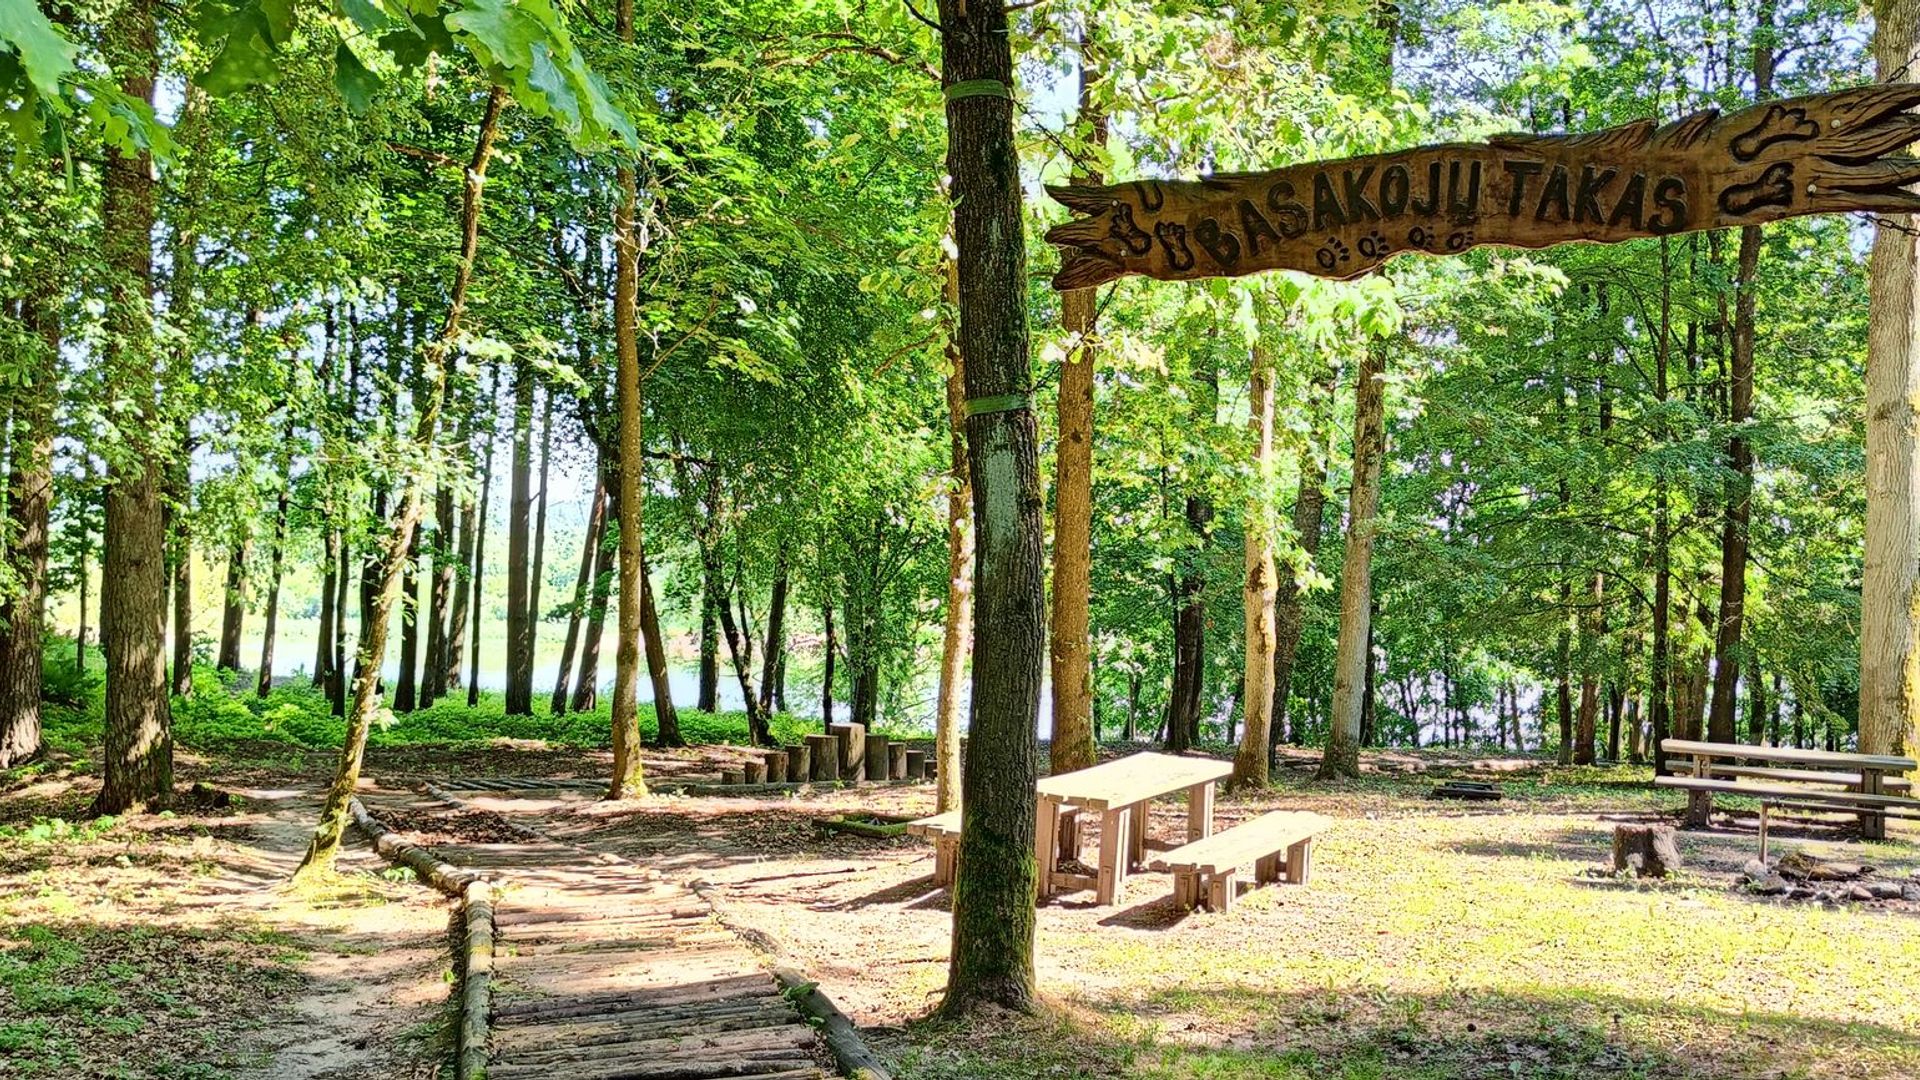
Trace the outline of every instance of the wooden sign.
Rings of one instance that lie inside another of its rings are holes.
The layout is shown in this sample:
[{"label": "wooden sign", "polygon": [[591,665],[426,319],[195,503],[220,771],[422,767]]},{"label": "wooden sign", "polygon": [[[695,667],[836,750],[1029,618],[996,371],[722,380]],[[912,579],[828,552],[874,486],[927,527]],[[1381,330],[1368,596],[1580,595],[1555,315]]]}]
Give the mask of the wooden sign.
[{"label": "wooden sign", "polygon": [[1724,116],[1709,110],[1661,127],[1646,120],[1583,136],[1500,136],[1482,144],[1450,144],[1194,181],[1142,180],[1112,185],[1049,187],[1054,198],[1081,216],[1046,233],[1064,257],[1053,283],[1061,290],[1090,287],[1130,274],[1178,281],[1288,268],[1334,279],[1357,277],[1402,251],[1451,256],[1484,244],[1536,248],[1577,240],[1607,242],[1766,222],[1808,214],[1855,211],[1920,212],[1920,198],[1904,186],[1920,179],[1920,159],[1892,153],[1920,140],[1920,118],[1905,111],[1920,102],[1920,84],[1901,83],[1767,102]]}]

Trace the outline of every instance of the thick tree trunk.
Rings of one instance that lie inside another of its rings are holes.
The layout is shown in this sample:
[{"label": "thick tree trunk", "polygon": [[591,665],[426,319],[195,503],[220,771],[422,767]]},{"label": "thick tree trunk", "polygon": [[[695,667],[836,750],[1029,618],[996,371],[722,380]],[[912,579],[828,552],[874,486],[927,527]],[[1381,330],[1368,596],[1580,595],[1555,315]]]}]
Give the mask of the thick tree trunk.
[{"label": "thick tree trunk", "polygon": [[715,596],[716,585],[713,581],[703,558],[703,565],[700,600],[701,610],[698,663],[698,686],[696,708],[700,712],[713,713],[718,711],[717,697],[718,677],[719,635]]},{"label": "thick tree trunk", "polygon": [[516,369],[514,390],[513,439],[510,472],[509,521],[507,564],[507,661],[504,699],[506,716],[532,714],[532,619],[528,606],[530,582],[533,378],[531,366],[523,361]]},{"label": "thick tree trunk", "polygon": [[[357,787],[366,740],[379,699],[379,677],[392,607],[399,601],[403,575],[411,564],[424,511],[424,476],[407,477],[401,499],[382,546],[380,588],[373,601],[374,618],[362,635],[353,701],[344,745],[317,828],[295,877],[330,874],[349,819],[349,805]],[[417,450],[424,452],[434,441],[446,389],[446,362],[459,330],[478,245],[482,193],[499,119],[507,100],[505,88],[495,85],[491,90],[463,186],[461,249],[446,320],[436,340],[422,351],[424,400],[412,437]]]},{"label": "thick tree trunk", "polygon": [[[643,389],[638,353],[637,301],[639,244],[637,178],[631,161],[623,159],[616,172],[620,199],[615,215],[615,282],[613,304],[616,353],[616,387],[619,458],[617,520],[619,539],[619,604],[617,612],[616,674],[611,707],[612,769],[607,799],[614,800],[647,795],[641,762],[637,706],[644,583],[642,532],[644,486]],[[617,0],[615,29],[623,42],[632,43],[635,30],[632,0]]]},{"label": "thick tree trunk", "polygon": [[777,558],[775,576],[770,592],[768,615],[761,661],[762,671],[759,702],[761,714],[771,714],[774,706],[774,687],[785,656],[786,647],[784,622],[789,583],[789,577],[785,554],[783,548]]},{"label": "thick tree trunk", "polygon": [[565,714],[568,703],[568,685],[580,636],[581,627],[594,572],[595,555],[601,542],[605,507],[607,496],[603,472],[597,470],[596,485],[590,503],[577,578],[554,691],[550,701],[550,712],[554,715]]},{"label": "thick tree trunk", "polygon": [[1356,402],[1353,473],[1349,501],[1349,521],[1342,569],[1341,614],[1337,643],[1334,695],[1327,747],[1318,774],[1323,779],[1357,776],[1362,717],[1369,695],[1366,691],[1367,673],[1370,669],[1371,614],[1372,610],[1371,560],[1379,498],[1379,480],[1385,447],[1384,396],[1385,345],[1369,343],[1356,378]]},{"label": "thick tree trunk", "polygon": [[246,610],[247,565],[251,555],[251,538],[243,535],[230,550],[223,595],[222,621],[216,663],[218,669],[225,672],[239,671],[240,666],[240,651]]},{"label": "thick tree trunk", "polygon": [[1266,495],[1273,470],[1274,394],[1270,358],[1263,346],[1253,348],[1249,392],[1249,431],[1253,441],[1254,492],[1245,513],[1245,575],[1243,597],[1245,649],[1245,671],[1242,697],[1245,725],[1230,783],[1234,788],[1264,788],[1268,782],[1274,695],[1272,681],[1274,677],[1276,571]]},{"label": "thick tree trunk", "polygon": [[16,587],[0,607],[0,770],[18,765],[40,754],[42,742],[41,694],[42,690],[45,603],[48,577],[49,521],[52,498],[52,459],[60,357],[61,332],[57,312],[44,300],[27,301],[24,318],[38,338],[36,351],[19,358],[21,382],[16,386],[10,438],[5,509],[9,525],[7,562],[15,577]]},{"label": "thick tree trunk", "polygon": [[943,1011],[953,1016],[987,1005],[1027,1011],[1033,1004],[1036,871],[1034,790],[1038,771],[1036,723],[1046,652],[1042,503],[1027,335],[1027,283],[1021,184],[1013,127],[1012,66],[1008,21],[1003,0],[940,0],[945,85],[992,91],[950,96],[946,104],[959,273],[961,340],[968,404],[968,441],[977,545],[976,601],[979,624],[994,629],[976,642],[969,741],[963,771],[963,830],[956,883],[950,973]]},{"label": "thick tree trunk", "polygon": [[[1301,726],[1290,711],[1291,682],[1304,627],[1304,608],[1299,575],[1291,568],[1278,575],[1275,609],[1275,639],[1273,688],[1269,752],[1270,764],[1277,764],[1278,746],[1282,739],[1297,745],[1302,741]],[[1311,445],[1301,451],[1299,462],[1300,477],[1292,518],[1296,539],[1310,568],[1321,544],[1326,493],[1327,456]],[[1330,421],[1334,371],[1330,364],[1316,391],[1311,413],[1315,438]]]},{"label": "thick tree trunk", "polygon": [[[966,396],[964,368],[956,327],[949,326],[946,352],[949,365],[946,387],[948,409],[950,456],[947,503],[948,576],[935,730],[936,813],[946,813],[960,808],[960,776],[961,689],[972,637],[973,571],[972,497],[966,446]],[[957,268],[950,260],[947,266],[947,298],[950,306],[958,306]]]},{"label": "thick tree trunk", "polygon": [[[1061,323],[1069,341],[1069,361],[1061,366],[1058,390],[1054,533],[1050,649],[1052,698],[1052,738],[1050,744],[1050,774],[1057,775],[1092,766],[1097,759],[1092,717],[1092,678],[1089,642],[1092,509],[1092,460],[1095,372],[1099,353],[1094,342],[1097,289],[1077,289],[1061,294]],[[1092,31],[1083,25],[1080,42],[1078,122],[1079,134],[1090,147],[1105,147],[1108,120],[1092,102],[1092,86],[1097,78],[1097,59],[1089,39]],[[1100,184],[1099,170],[1083,166],[1075,171],[1073,184]]]},{"label": "thick tree trunk", "polygon": [[[1198,739],[1204,695],[1207,563],[1214,509],[1211,499],[1204,494],[1188,494],[1184,507],[1187,526],[1196,539],[1196,547],[1184,558],[1176,586],[1176,607],[1174,619],[1174,664],[1168,706],[1166,748],[1171,752],[1184,752]],[[1195,362],[1192,406],[1196,422],[1210,426],[1215,422],[1218,402],[1218,373],[1214,357],[1203,349]]]},{"label": "thick tree trunk", "polygon": [[[160,488],[159,411],[150,305],[152,232],[156,208],[150,158],[145,152],[129,156],[110,146],[105,153],[100,220],[102,255],[115,276],[109,318],[118,332],[108,335],[103,360],[109,387],[134,404],[141,422],[122,432],[128,445],[111,466],[105,511],[101,638],[106,660],[103,785],[91,808],[95,815],[119,814],[143,802],[150,809],[165,809],[172,798],[172,740],[165,660],[164,526]],[[158,35],[153,0],[127,0],[114,10],[105,28],[105,55],[128,98],[151,104],[158,63]]]},{"label": "thick tree trunk", "polygon": [[642,624],[648,671],[656,720],[657,744],[663,747],[681,747],[687,745],[678,725],[677,711],[673,703],[665,644],[650,583],[650,576],[643,548],[640,561],[640,575],[642,591]]}]

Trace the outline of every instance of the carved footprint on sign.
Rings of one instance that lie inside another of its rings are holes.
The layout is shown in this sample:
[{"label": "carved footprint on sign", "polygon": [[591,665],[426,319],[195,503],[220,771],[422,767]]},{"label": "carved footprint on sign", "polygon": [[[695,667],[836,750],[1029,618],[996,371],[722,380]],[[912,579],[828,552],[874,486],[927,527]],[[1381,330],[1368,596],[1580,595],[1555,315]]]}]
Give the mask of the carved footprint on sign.
[{"label": "carved footprint on sign", "polygon": [[1137,256],[1144,255],[1152,248],[1152,238],[1134,222],[1131,208],[1127,203],[1116,201],[1113,206],[1112,217],[1110,225],[1110,236],[1120,241],[1130,254]]},{"label": "carved footprint on sign", "polygon": [[1791,205],[1794,193],[1793,178],[1794,168],[1792,162],[1777,162],[1766,169],[1758,180],[1730,187],[1721,193],[1719,204],[1725,212],[1736,217],[1742,216],[1764,207]]},{"label": "carved footprint on sign", "polygon": [[1777,143],[1805,141],[1819,136],[1819,125],[1808,118],[1804,107],[1787,107],[1775,104],[1769,107],[1760,122],[1752,128],[1733,137],[1729,144],[1731,152],[1736,159],[1743,162],[1751,161],[1768,147]]},{"label": "carved footprint on sign", "polygon": [[1351,249],[1336,236],[1329,236],[1325,244],[1315,253],[1316,263],[1324,269],[1333,270],[1337,264],[1350,261],[1351,257]]},{"label": "carved footprint on sign", "polygon": [[1420,250],[1430,252],[1434,250],[1437,239],[1433,233],[1423,226],[1414,226],[1408,231],[1407,242],[1410,247]]},{"label": "carved footprint on sign", "polygon": [[1187,230],[1184,225],[1168,222],[1157,222],[1154,228],[1154,233],[1159,239],[1166,254],[1168,265],[1173,271],[1184,271],[1192,268],[1195,262],[1195,258],[1187,243]]},{"label": "carved footprint on sign", "polygon": [[1446,240],[1446,251],[1455,253],[1463,251],[1473,246],[1474,242],[1474,233],[1470,230],[1462,230],[1450,233]]},{"label": "carved footprint on sign", "polygon": [[1393,251],[1391,244],[1377,229],[1370,232],[1358,242],[1358,249],[1363,257],[1371,259],[1383,259]]}]

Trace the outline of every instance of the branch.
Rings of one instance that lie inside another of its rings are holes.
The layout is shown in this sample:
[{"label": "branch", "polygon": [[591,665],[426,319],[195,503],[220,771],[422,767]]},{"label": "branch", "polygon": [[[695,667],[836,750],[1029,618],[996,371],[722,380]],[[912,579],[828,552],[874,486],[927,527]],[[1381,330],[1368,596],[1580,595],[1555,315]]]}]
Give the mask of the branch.
[{"label": "branch", "polygon": [[677,341],[663,352],[657,352],[653,362],[641,376],[641,381],[646,381],[662,363],[689,340],[703,329],[714,317],[720,306],[720,299],[717,295],[712,298],[708,311],[697,324]]},{"label": "branch", "polygon": [[917,9],[911,0],[903,0],[904,5],[913,17],[933,30],[937,33],[943,33],[943,29],[940,24],[928,18]]},{"label": "branch", "polygon": [[385,145],[391,151],[426,161],[438,167],[458,170],[464,167],[460,161],[437,151],[396,142],[388,141]]}]

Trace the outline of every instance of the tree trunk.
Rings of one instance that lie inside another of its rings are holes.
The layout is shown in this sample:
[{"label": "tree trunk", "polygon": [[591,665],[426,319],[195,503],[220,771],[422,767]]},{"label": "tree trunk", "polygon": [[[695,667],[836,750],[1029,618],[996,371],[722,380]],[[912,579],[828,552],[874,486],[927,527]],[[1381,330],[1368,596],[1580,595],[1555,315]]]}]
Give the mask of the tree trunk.
[{"label": "tree trunk", "polygon": [[775,576],[770,592],[769,606],[762,659],[762,676],[760,690],[760,712],[770,715],[774,705],[774,689],[780,668],[784,661],[786,647],[784,621],[789,584],[789,578],[784,547],[777,557]]},{"label": "tree trunk", "polygon": [[1274,695],[1276,573],[1267,498],[1273,468],[1274,394],[1270,358],[1263,346],[1253,347],[1249,391],[1249,432],[1253,441],[1254,491],[1246,510],[1244,607],[1245,670],[1242,696],[1245,724],[1231,779],[1233,788],[1264,788],[1268,782]]},{"label": "tree trunk", "polygon": [[[271,542],[268,589],[265,610],[261,654],[256,681],[256,695],[265,699],[271,691],[273,679],[274,649],[288,520],[291,483],[291,458],[285,462],[282,486],[277,497],[275,519]],[[291,445],[294,434],[290,429],[287,433],[287,444]]]},{"label": "tree trunk", "polygon": [[[1050,774],[1057,775],[1092,766],[1097,760],[1092,718],[1092,677],[1089,645],[1092,508],[1092,458],[1095,374],[1098,356],[1095,334],[1097,289],[1069,290],[1061,294],[1061,321],[1069,346],[1068,360],[1060,369],[1057,405],[1057,433],[1051,623],[1048,639],[1052,680],[1052,736],[1050,744]],[[1098,66],[1090,26],[1083,24],[1079,43],[1078,134],[1090,148],[1104,148],[1108,121],[1091,99]],[[1071,179],[1074,184],[1101,184],[1099,169],[1081,166]]]},{"label": "tree trunk", "polygon": [[[378,685],[391,609],[399,600],[403,574],[410,565],[424,508],[423,476],[407,476],[401,501],[383,544],[381,586],[374,599],[374,618],[363,634],[346,738],[322,814],[296,877],[317,877],[331,872],[349,817],[349,805],[357,786],[368,732],[378,705]],[[478,245],[482,193],[499,119],[507,100],[506,89],[496,84],[490,92],[472,158],[464,171],[461,249],[446,319],[438,339],[421,352],[425,401],[417,419],[413,439],[416,449],[423,452],[433,444],[446,388],[446,363],[459,330]]]},{"label": "tree trunk", "polygon": [[[1564,618],[1557,636],[1555,652],[1555,697],[1558,741],[1557,762],[1562,765],[1571,765],[1574,759],[1574,727],[1571,682],[1571,631]],[[1562,611],[1568,606],[1569,591],[1563,583],[1561,591]]]},{"label": "tree trunk", "polygon": [[345,608],[351,577],[351,556],[343,537],[339,545],[339,560],[335,577],[336,600],[334,605],[335,617],[333,628],[333,662],[329,673],[328,694],[332,715],[344,717],[346,704],[346,621]]},{"label": "tree trunk", "polygon": [[719,633],[715,602],[715,585],[703,559],[700,602],[701,614],[699,645],[697,710],[706,713],[717,712],[718,663]]},{"label": "tree trunk", "polygon": [[334,634],[336,580],[340,537],[337,531],[330,528],[325,533],[323,558],[325,563],[320,592],[319,621],[316,636],[316,649],[312,673],[311,684],[325,693],[330,681],[333,654],[332,645]]},{"label": "tree trunk", "polygon": [[1384,414],[1384,376],[1386,349],[1383,343],[1369,343],[1356,378],[1354,458],[1346,547],[1343,559],[1340,622],[1337,643],[1334,695],[1328,742],[1319,771],[1321,779],[1357,776],[1362,717],[1368,696],[1365,685],[1370,662],[1372,594],[1371,585],[1371,558],[1379,499],[1379,479],[1385,447]]},{"label": "tree trunk", "polygon": [[436,490],[434,502],[434,522],[428,560],[432,571],[429,587],[426,652],[422,676],[421,705],[427,707],[447,693],[448,612],[453,584],[453,551],[456,540],[456,513],[451,485],[444,478]]},{"label": "tree trunk", "polygon": [[[1184,508],[1186,524],[1198,543],[1184,559],[1176,587],[1176,609],[1174,621],[1174,664],[1168,708],[1166,749],[1178,753],[1190,748],[1198,737],[1204,695],[1207,563],[1214,509],[1211,499],[1204,494],[1188,494]],[[1211,353],[1203,349],[1195,359],[1193,406],[1196,421],[1209,426],[1215,422],[1218,402],[1218,371]]]},{"label": "tree trunk", "polygon": [[[961,690],[972,636],[973,570],[972,498],[966,447],[966,396],[964,366],[956,328],[949,324],[946,349],[949,371],[946,381],[950,449],[947,506],[948,577],[935,731],[936,813],[947,813],[960,807],[960,772]],[[947,264],[946,296],[950,307],[958,306],[957,267],[950,259]],[[831,648],[830,619],[828,643]]]},{"label": "tree trunk", "polygon": [[[129,445],[111,464],[105,510],[101,640],[106,659],[103,785],[91,808],[94,815],[119,814],[143,802],[150,809],[165,809],[171,801],[172,743],[165,660],[164,528],[160,492],[161,451],[152,442],[160,427],[151,310],[151,253],[155,206],[151,159],[144,151],[129,157],[110,145],[105,153],[100,220],[102,255],[114,278],[108,318],[118,332],[107,335],[103,360],[109,388],[133,403],[140,421],[122,433]],[[103,50],[124,95],[151,105],[159,52],[154,0],[125,0],[108,19]]]},{"label": "tree trunk", "polygon": [[650,583],[650,576],[643,548],[640,563],[640,575],[642,591],[642,624],[649,678],[653,697],[658,745],[665,747],[682,747],[687,745],[678,725],[677,713],[672,696],[665,644]]},{"label": "tree trunk", "polygon": [[[610,711],[613,759],[607,799],[614,800],[647,795],[641,762],[637,706],[644,582],[642,534],[644,485],[643,388],[638,355],[637,299],[640,240],[637,232],[638,188],[632,161],[622,156],[616,177],[621,199],[615,213],[615,280],[613,307],[616,353],[616,387],[619,458],[617,517],[619,540],[619,595],[614,696]],[[617,0],[615,30],[623,42],[632,43],[635,30],[632,0]]]},{"label": "tree trunk", "polygon": [[1583,619],[1581,659],[1582,673],[1580,710],[1577,728],[1574,737],[1573,764],[1594,765],[1600,700],[1600,681],[1596,669],[1601,628],[1598,624],[1604,603],[1604,575],[1593,574],[1590,584],[1591,607]]},{"label": "tree trunk", "polygon": [[[486,542],[494,444],[489,424],[482,459],[478,507],[474,519],[474,538],[473,559],[469,589],[471,609],[471,629],[468,647],[468,662],[467,699],[469,707],[477,706],[480,694],[481,632],[485,613],[484,596]],[[498,378],[497,373],[490,383],[485,405],[490,411],[497,408],[498,394]]]},{"label": "tree trunk", "polygon": [[963,771],[963,829],[956,883],[950,973],[943,1011],[954,1016],[988,1005],[1024,1011],[1032,1008],[1036,886],[1034,792],[1038,769],[1036,722],[1046,655],[1042,501],[1026,327],[1027,289],[1021,182],[1013,128],[1012,65],[1008,20],[1003,0],[940,0],[945,85],[994,91],[950,96],[946,104],[959,277],[961,341],[968,401],[968,441],[977,543],[976,603],[979,623],[995,629],[976,643],[969,741]]},{"label": "tree trunk", "polygon": [[571,704],[575,712],[590,711],[597,707],[598,664],[609,601],[612,595],[613,562],[617,554],[617,546],[610,541],[605,523],[617,522],[620,496],[610,463],[602,481],[607,488],[607,502],[600,541],[597,547],[588,610],[588,621],[581,647],[580,663]]},{"label": "tree trunk", "polygon": [[223,611],[216,666],[222,672],[239,671],[241,642],[246,611],[247,564],[251,553],[251,538],[243,535],[230,550],[223,596]]},{"label": "tree trunk", "polygon": [[834,604],[829,600],[821,606],[824,632],[823,652],[824,656],[822,682],[822,731],[829,729],[834,721],[834,688],[838,647],[832,614]]},{"label": "tree trunk", "polygon": [[556,684],[550,703],[550,712],[556,716],[566,713],[568,702],[568,686],[580,637],[581,625],[594,574],[595,555],[601,542],[604,512],[607,496],[603,470],[596,470],[596,485],[591,499],[572,604],[558,668]]},{"label": "tree trunk", "polygon": [[[1671,728],[1670,693],[1671,651],[1670,628],[1671,606],[1671,517],[1669,489],[1664,476],[1654,479],[1654,515],[1652,545],[1654,584],[1651,616],[1650,681],[1648,700],[1652,757],[1657,775],[1665,771],[1665,743]],[[1655,405],[1663,407],[1668,399],[1671,350],[1671,262],[1669,241],[1664,237],[1660,242],[1661,266],[1660,311],[1655,349]],[[1662,444],[1668,435],[1662,424],[1654,432]]]},{"label": "tree trunk", "polygon": [[[1304,628],[1304,609],[1299,575],[1291,568],[1278,575],[1275,609],[1275,638],[1272,715],[1269,752],[1270,764],[1277,764],[1279,743],[1283,737],[1295,746],[1302,741],[1301,725],[1290,714],[1291,681]],[[1319,448],[1310,446],[1302,450],[1299,461],[1300,478],[1292,518],[1296,539],[1310,569],[1321,544],[1326,493],[1327,457]],[[1335,371],[1329,363],[1317,387],[1311,408],[1312,430],[1315,437],[1329,424]]]},{"label": "tree trunk", "polygon": [[44,626],[52,487],[52,457],[60,359],[61,329],[54,305],[41,299],[27,301],[23,308],[28,330],[39,338],[35,351],[18,358],[21,381],[15,388],[5,506],[10,548],[6,559],[16,579],[16,587],[0,607],[0,770],[16,766],[39,755],[42,745],[41,695],[44,658]]},{"label": "tree trunk", "polygon": [[[476,522],[477,508],[472,496],[467,494],[459,501],[456,549],[449,553],[448,585],[449,592],[442,674],[440,680],[443,696],[463,688],[464,646],[469,606],[476,586],[472,574],[476,534],[481,526]],[[459,443],[463,457],[471,455],[471,432],[467,431]]]},{"label": "tree trunk", "polygon": [[507,563],[507,661],[504,699],[506,716],[532,715],[532,619],[529,609],[531,538],[532,414],[534,395],[533,375],[530,364],[522,360],[516,367],[514,390],[513,439],[510,472],[509,527]]},{"label": "tree trunk", "polygon": [[[418,629],[418,585],[416,573],[421,548],[422,528],[417,525],[408,548],[404,570],[400,603],[401,638],[393,710],[397,713],[409,713],[416,710],[418,685],[417,668],[419,638]],[[424,519],[424,498],[420,516]]]},{"label": "tree trunk", "polygon": [[[171,514],[173,523],[171,577],[173,637],[172,646],[171,690],[174,695],[184,697],[191,696],[193,681],[192,599],[192,541],[190,521],[184,513]],[[190,485],[184,464],[175,464],[173,482],[175,502],[185,511],[190,502]]]}]

